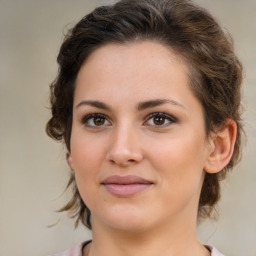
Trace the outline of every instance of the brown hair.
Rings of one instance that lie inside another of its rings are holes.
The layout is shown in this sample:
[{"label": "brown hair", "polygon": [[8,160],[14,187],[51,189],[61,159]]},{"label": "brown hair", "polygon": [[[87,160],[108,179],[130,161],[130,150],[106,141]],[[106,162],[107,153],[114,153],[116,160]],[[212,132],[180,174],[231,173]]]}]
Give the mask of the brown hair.
[{"label": "brown hair", "polygon": [[[200,217],[210,217],[211,213],[220,197],[220,181],[239,159],[241,148],[241,137],[242,129],[240,111],[240,90],[242,79],[242,66],[234,53],[233,44],[229,35],[223,30],[212,16],[204,9],[187,0],[121,0],[115,4],[97,8],[78,22],[69,32],[62,45],[57,59],[59,66],[59,72],[57,77],[51,85],[51,98],[52,116],[47,125],[47,134],[57,140],[64,141],[69,152],[70,149],[70,141],[72,122],[73,95],[75,88],[75,81],[80,68],[85,59],[96,49],[108,43],[124,43],[139,40],[153,40],[172,48],[177,54],[185,58],[190,68],[190,86],[192,91],[200,101],[204,109],[207,136],[217,126],[221,125],[228,119],[234,120],[238,126],[238,131],[233,155],[229,163],[220,173],[214,174],[206,173],[200,197],[198,212]],[[91,228],[90,217],[90,211],[80,197],[73,174],[72,173],[67,187],[73,185],[73,197],[60,211],[69,211],[72,217],[77,217],[76,226],[80,220],[86,226]]]}]

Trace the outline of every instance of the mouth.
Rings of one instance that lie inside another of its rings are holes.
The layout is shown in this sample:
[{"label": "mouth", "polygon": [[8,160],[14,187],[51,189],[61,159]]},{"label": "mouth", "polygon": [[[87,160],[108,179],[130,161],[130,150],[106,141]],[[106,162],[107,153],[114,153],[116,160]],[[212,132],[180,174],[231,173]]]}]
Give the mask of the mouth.
[{"label": "mouth", "polygon": [[120,197],[130,197],[135,195],[147,189],[153,185],[153,182],[150,181],[138,176],[134,175],[128,175],[124,176],[112,175],[114,176],[110,176],[103,180],[102,184],[108,192],[115,196]]}]

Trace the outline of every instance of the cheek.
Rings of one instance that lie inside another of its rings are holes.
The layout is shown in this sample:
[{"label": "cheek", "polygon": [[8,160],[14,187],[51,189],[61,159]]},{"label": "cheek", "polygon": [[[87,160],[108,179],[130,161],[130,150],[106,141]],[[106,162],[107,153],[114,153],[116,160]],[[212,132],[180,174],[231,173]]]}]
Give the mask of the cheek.
[{"label": "cheek", "polygon": [[93,171],[95,165],[99,165],[104,157],[104,151],[105,153],[104,144],[101,139],[84,135],[83,132],[77,133],[79,132],[74,131],[74,135],[71,138],[71,154],[73,162],[74,167],[74,171],[79,172],[84,172]]},{"label": "cheek", "polygon": [[89,151],[88,146],[84,146],[83,143],[79,143],[79,146],[73,148],[73,154],[74,170],[76,183],[81,197],[86,206],[90,209],[92,209],[96,194],[98,189],[97,185],[98,177],[98,163],[99,163],[98,159],[99,155],[92,147]]},{"label": "cheek", "polygon": [[78,133],[74,133],[75,134],[71,139],[71,155],[73,166],[73,171],[75,172],[76,182],[81,195],[84,201],[88,201],[88,197],[91,197],[90,192],[94,193],[99,180],[99,171],[101,168],[101,164],[104,158],[104,148],[99,140],[94,138],[93,140],[83,135]]},{"label": "cheek", "polygon": [[201,186],[201,179],[203,171],[205,160],[205,143],[202,138],[196,136],[196,134],[187,132],[188,133],[183,133],[178,136],[161,141],[161,143],[154,143],[154,151],[152,151],[150,156],[155,169],[158,170],[163,183],[165,183],[167,188],[171,189],[175,187],[177,191],[183,191],[187,189],[195,190]]}]

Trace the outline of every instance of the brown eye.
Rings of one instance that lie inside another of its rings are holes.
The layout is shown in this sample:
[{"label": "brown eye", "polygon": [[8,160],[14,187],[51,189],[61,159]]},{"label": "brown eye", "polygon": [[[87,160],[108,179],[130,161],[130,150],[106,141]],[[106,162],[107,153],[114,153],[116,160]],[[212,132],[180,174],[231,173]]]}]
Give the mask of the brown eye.
[{"label": "brown eye", "polygon": [[99,126],[104,125],[105,121],[105,118],[99,117],[95,117],[93,120],[94,124],[97,126]]},{"label": "brown eye", "polygon": [[154,124],[157,125],[163,125],[165,123],[166,119],[165,117],[159,116],[155,116],[153,119]]},{"label": "brown eye", "polygon": [[110,126],[111,124],[105,115],[98,113],[94,113],[86,116],[82,119],[82,123],[87,127],[92,128],[99,128],[107,126]]},{"label": "brown eye", "polygon": [[177,122],[176,118],[175,118],[170,115],[165,113],[160,112],[158,113],[153,113],[148,116],[144,125],[149,126],[151,126],[157,128],[162,128],[167,127],[172,124]]}]

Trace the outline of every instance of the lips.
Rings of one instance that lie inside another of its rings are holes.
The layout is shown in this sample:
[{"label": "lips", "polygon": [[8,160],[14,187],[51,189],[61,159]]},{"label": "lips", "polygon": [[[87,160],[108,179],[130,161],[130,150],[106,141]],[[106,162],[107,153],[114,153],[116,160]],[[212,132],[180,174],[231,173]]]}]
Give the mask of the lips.
[{"label": "lips", "polygon": [[112,175],[114,176],[110,176],[103,180],[102,184],[108,192],[115,196],[120,197],[130,197],[135,195],[143,191],[152,186],[153,183],[141,177],[134,175],[128,175],[124,176]]}]

